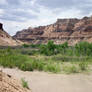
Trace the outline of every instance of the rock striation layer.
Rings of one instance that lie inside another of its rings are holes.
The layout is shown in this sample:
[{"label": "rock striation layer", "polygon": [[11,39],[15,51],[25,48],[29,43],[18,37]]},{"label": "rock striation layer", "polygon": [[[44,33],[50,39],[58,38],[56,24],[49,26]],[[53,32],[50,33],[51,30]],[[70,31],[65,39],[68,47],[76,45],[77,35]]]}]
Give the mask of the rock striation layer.
[{"label": "rock striation layer", "polygon": [[27,29],[25,29],[16,33],[17,34],[13,37],[24,42],[36,44],[45,43],[49,42],[47,41],[49,40],[53,40],[55,44],[61,44],[65,42],[68,42],[70,46],[71,45],[74,45],[79,42],[81,41],[85,41],[92,42],[92,17],[85,17],[81,19],[72,18],[70,19],[57,19],[56,23],[50,25],[44,26],[35,27],[35,28],[30,27]]}]

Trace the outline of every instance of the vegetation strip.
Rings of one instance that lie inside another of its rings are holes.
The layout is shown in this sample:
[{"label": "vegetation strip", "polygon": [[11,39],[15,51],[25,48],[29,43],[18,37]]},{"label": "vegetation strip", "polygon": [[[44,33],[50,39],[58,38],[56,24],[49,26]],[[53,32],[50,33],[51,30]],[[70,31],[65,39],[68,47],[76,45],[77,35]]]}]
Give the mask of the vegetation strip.
[{"label": "vegetation strip", "polygon": [[17,67],[22,70],[25,71],[31,71],[36,70],[49,72],[58,73],[78,73],[88,71],[90,70],[91,72],[91,68],[92,62],[91,64],[92,58],[92,44],[85,42],[79,42],[81,43],[74,45],[76,46],[68,46],[68,43],[66,43],[58,45],[54,44],[53,41],[49,41],[47,45],[45,44],[35,45],[31,44],[31,45],[24,44],[22,47],[18,48],[10,48],[12,47],[5,48],[0,49],[0,65],[4,67],[14,68]]}]

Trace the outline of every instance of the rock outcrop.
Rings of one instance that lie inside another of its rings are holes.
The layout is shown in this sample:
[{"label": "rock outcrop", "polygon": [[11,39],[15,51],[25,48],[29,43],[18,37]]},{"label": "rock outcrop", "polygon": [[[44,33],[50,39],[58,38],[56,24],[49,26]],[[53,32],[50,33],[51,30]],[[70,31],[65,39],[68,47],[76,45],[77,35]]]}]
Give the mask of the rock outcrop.
[{"label": "rock outcrop", "polygon": [[61,44],[65,42],[67,42],[70,44],[68,45],[73,45],[81,41],[85,41],[92,42],[92,17],[85,17],[81,19],[72,18],[74,19],[58,19],[56,22],[56,23],[49,25],[45,26],[41,26],[33,28],[29,27],[28,29],[25,29],[16,33],[17,34],[13,37],[15,38],[22,41],[29,43],[38,44],[43,43],[47,43],[49,39],[50,40],[53,40],[55,44]]},{"label": "rock outcrop", "polygon": [[0,46],[16,46],[21,44],[21,42],[17,40],[14,40],[8,33],[4,31],[3,26],[2,22],[1,24],[0,22]]}]

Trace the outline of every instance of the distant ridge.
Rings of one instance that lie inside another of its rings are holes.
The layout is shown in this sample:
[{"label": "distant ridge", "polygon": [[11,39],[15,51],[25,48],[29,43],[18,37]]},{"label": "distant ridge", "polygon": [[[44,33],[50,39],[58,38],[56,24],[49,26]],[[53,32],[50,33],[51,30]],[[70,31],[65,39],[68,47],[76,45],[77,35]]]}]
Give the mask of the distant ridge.
[{"label": "distant ridge", "polygon": [[36,28],[29,27],[28,29],[24,29],[21,31],[17,32],[15,36],[13,37],[15,38],[22,41],[29,43],[38,44],[43,43],[47,43],[49,39],[50,40],[53,40],[55,44],[61,44],[65,42],[67,42],[70,44],[68,45],[73,45],[81,41],[83,41],[92,42],[92,17],[85,17],[81,19],[74,18],[68,19],[58,19],[56,22],[56,23],[50,25],[44,26],[34,27]]}]

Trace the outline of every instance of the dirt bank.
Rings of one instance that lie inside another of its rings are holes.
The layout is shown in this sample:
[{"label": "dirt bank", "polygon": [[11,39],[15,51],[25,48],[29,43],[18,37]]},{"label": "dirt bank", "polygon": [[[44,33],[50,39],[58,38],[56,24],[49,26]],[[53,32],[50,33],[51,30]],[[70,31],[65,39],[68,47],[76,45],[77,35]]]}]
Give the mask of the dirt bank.
[{"label": "dirt bank", "polygon": [[18,80],[13,78],[11,75],[3,73],[0,69],[0,92],[31,92],[31,89],[30,91],[25,88],[23,88],[21,82]]}]

